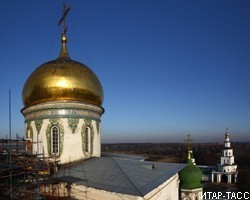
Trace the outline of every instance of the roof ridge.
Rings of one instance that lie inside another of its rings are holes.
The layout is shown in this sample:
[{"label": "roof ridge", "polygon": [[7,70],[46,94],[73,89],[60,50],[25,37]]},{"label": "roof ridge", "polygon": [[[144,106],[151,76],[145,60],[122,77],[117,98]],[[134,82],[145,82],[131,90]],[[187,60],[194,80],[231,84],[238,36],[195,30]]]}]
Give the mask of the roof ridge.
[{"label": "roof ridge", "polygon": [[121,167],[116,161],[116,158],[112,158],[112,159],[114,162],[122,172],[127,178],[129,181],[136,189],[141,195],[143,197],[144,196],[142,192],[140,190],[133,182]]},{"label": "roof ridge", "polygon": [[[154,178],[151,182],[144,185],[142,186],[145,187],[150,184],[153,184],[151,183],[156,181],[156,180],[164,178],[166,175],[170,175],[171,173],[171,177],[167,178],[169,179],[175,175],[175,174],[180,172],[176,172],[176,168],[178,171],[181,171],[181,167],[183,170],[184,166],[185,165],[186,168],[187,165],[186,164],[182,164],[181,162],[180,165],[177,163],[178,164],[179,166],[176,166],[175,165],[175,169],[171,168],[170,170],[165,172],[161,175]],[[176,164],[176,163],[167,163],[168,164]],[[146,161],[144,162],[149,162],[153,163],[150,161]],[[154,164],[157,163],[156,161]],[[165,182],[164,180],[163,184]]]}]

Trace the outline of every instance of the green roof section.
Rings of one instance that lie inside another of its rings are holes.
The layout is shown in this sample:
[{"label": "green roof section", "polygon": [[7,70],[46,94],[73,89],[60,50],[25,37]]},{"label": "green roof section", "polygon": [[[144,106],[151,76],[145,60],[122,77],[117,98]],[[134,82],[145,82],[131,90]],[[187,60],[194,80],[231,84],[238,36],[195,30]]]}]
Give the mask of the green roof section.
[{"label": "green roof section", "polygon": [[191,159],[188,159],[187,164],[189,165],[183,169],[179,174],[181,183],[180,184],[180,188],[183,189],[195,189],[200,188],[202,187],[201,183],[202,177],[202,172],[197,166],[193,164]]}]

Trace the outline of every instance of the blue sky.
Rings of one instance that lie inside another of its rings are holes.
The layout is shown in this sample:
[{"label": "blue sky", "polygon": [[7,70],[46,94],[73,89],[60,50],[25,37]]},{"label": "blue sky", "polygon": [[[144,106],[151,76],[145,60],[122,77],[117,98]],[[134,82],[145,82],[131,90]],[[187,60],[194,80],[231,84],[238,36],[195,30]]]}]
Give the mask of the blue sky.
[{"label": "blue sky", "polygon": [[[230,129],[232,141],[250,141],[250,1],[231,1],[225,0],[213,1],[122,0],[89,0],[87,1],[66,1],[66,5],[73,5],[67,20],[68,28],[68,50],[71,58],[87,65],[96,73],[102,84],[104,91],[104,101],[103,106],[106,111],[102,117],[102,142],[183,142],[186,135],[190,133],[195,142],[219,142],[224,140],[225,127]],[[60,38],[61,28],[57,27],[57,23],[61,16],[62,1],[6,1],[1,1],[0,23],[1,27],[0,38],[1,45],[0,50],[1,67],[0,82],[0,136],[4,137],[8,132],[8,90],[11,89],[12,99],[12,134],[18,133],[23,136],[24,130],[24,120],[20,111],[23,107],[21,96],[24,83],[34,69],[46,61],[55,59],[58,55],[60,50]]]}]

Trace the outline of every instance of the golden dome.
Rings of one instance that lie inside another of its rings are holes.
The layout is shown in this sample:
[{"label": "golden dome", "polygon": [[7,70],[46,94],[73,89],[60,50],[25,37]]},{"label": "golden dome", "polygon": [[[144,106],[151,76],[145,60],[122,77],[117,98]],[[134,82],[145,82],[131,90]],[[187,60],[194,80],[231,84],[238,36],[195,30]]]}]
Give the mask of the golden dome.
[{"label": "golden dome", "polygon": [[67,39],[64,34],[61,39],[62,41],[62,49],[60,54],[58,58],[43,64],[36,69],[29,77],[24,85],[22,95],[23,103],[25,107],[45,102],[58,100],[67,101],[77,101],[84,102],[100,106],[102,105],[103,97],[103,90],[100,82],[98,78],[90,68],[83,64],[76,61],[70,59],[66,49],[66,45]]}]

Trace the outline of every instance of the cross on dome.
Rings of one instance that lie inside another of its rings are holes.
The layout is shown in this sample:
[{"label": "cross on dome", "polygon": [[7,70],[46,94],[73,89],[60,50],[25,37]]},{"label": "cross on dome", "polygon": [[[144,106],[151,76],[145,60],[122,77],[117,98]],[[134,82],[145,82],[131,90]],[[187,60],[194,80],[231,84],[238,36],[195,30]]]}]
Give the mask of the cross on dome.
[{"label": "cross on dome", "polygon": [[190,144],[193,140],[194,139],[190,139],[190,134],[188,134],[187,137],[188,138],[183,141],[186,142],[187,142],[188,146],[188,159],[191,159],[190,150]]},{"label": "cross on dome", "polygon": [[62,30],[62,36],[65,36],[67,31],[66,22],[66,17],[68,13],[71,9],[71,6],[69,6],[66,10],[66,5],[67,4],[63,3],[62,16],[58,23],[58,26],[62,25],[60,24],[63,23]]}]

